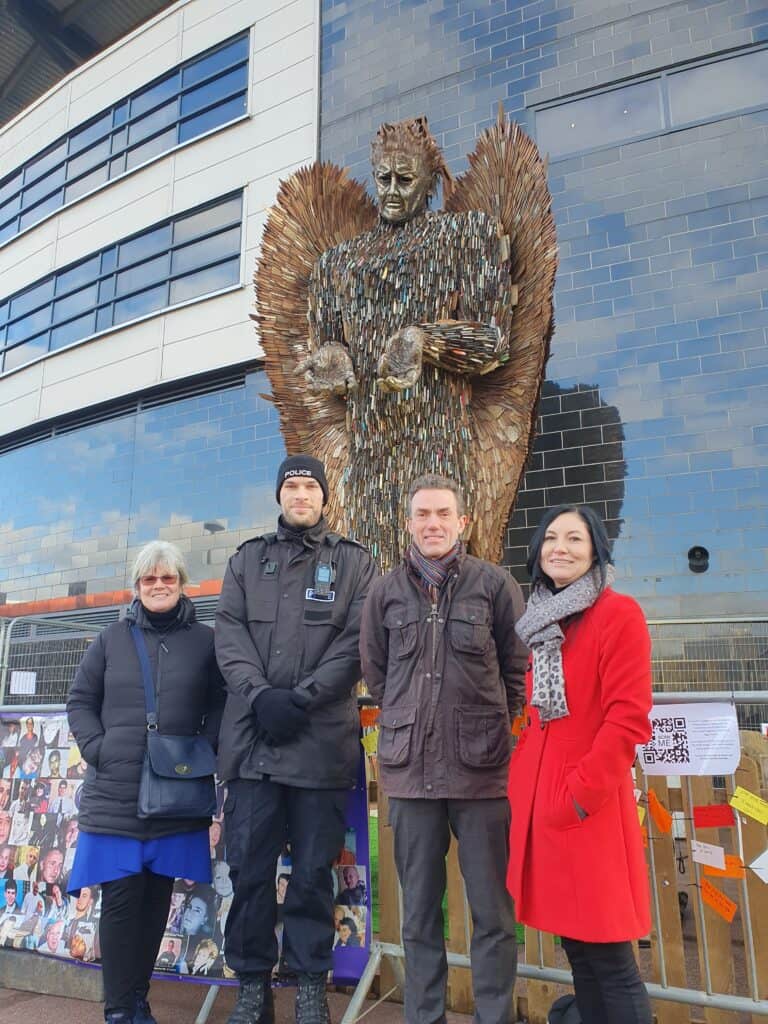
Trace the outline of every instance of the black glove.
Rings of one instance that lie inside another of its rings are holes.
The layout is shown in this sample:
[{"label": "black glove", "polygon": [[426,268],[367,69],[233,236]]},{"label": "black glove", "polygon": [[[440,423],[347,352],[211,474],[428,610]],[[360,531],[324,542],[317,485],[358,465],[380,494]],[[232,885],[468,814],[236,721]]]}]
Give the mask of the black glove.
[{"label": "black glove", "polygon": [[262,691],[254,700],[253,707],[260,727],[266,735],[267,739],[277,744],[291,739],[308,727],[310,719],[305,709],[297,705],[292,690],[279,688],[270,688]]}]

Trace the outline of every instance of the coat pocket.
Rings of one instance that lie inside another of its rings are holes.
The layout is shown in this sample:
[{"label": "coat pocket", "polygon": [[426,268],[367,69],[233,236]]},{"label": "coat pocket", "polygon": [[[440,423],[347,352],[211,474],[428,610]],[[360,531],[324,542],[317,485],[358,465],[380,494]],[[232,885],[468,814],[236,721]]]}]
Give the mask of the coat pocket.
[{"label": "coat pocket", "polygon": [[508,762],[510,754],[511,744],[510,726],[506,710],[498,707],[460,707],[454,708],[454,717],[457,755],[460,763],[466,767],[482,769],[502,766]]},{"label": "coat pocket", "polygon": [[404,767],[410,762],[412,740],[417,712],[417,706],[406,706],[391,707],[381,710],[379,720],[379,730],[378,759],[383,766],[390,767]]},{"label": "coat pocket", "polygon": [[483,655],[488,651],[491,640],[491,631],[487,621],[488,610],[481,605],[464,602],[455,602],[450,608],[448,620],[448,632],[452,648],[456,651],[466,654]]},{"label": "coat pocket", "polygon": [[390,608],[386,612],[384,616],[384,626],[388,633],[390,654],[399,659],[406,658],[412,654],[417,644],[420,614],[419,605],[402,605]]}]

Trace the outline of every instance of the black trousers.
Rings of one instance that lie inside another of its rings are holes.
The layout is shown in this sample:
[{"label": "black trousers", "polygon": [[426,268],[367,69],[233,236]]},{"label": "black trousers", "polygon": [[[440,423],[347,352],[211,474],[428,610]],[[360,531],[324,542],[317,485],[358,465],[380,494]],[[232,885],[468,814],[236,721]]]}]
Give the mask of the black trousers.
[{"label": "black trousers", "polygon": [[572,968],[576,1001],[584,1024],[652,1024],[653,1019],[649,997],[641,978],[630,942],[590,943],[563,937],[562,944]]},{"label": "black trousers", "polygon": [[290,970],[302,973],[321,973],[332,968],[332,946],[334,937],[331,865],[344,845],[345,813],[349,794],[347,790],[319,790],[287,786],[269,781],[239,779],[230,781],[224,810],[227,842],[227,855],[234,894],[225,929],[225,961],[242,978],[271,971],[278,960],[276,884],[277,859],[286,841],[291,842],[291,875],[282,907],[283,937],[283,959]]},{"label": "black trousers", "polygon": [[174,879],[144,869],[142,873],[102,883],[102,906],[99,931],[105,1003],[105,1014],[118,1011],[133,1016],[136,995],[145,997],[163,936],[168,916]]}]

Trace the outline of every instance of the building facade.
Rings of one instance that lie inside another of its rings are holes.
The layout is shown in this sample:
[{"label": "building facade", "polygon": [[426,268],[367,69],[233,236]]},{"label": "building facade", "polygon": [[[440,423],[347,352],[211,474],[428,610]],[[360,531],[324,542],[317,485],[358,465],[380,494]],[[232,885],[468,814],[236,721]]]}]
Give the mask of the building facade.
[{"label": "building facade", "polygon": [[564,501],[592,503],[610,524],[620,584],[656,619],[764,616],[768,609],[768,345],[768,9],[762,0],[485,0],[301,0],[261,3],[183,0],[64,80],[0,133],[0,331],[5,359],[0,384],[0,589],[13,604],[121,589],[135,547],[160,534],[183,544],[195,580],[219,580],[228,551],[274,518],[272,480],[283,448],[249,317],[259,233],[280,178],[318,153],[369,181],[369,141],[380,123],[425,113],[455,172],[463,170],[477,134],[494,120],[499,102],[547,151],[561,256],[556,293],[556,328],[530,465],[510,520],[505,562],[523,580],[526,544],[545,507]]}]

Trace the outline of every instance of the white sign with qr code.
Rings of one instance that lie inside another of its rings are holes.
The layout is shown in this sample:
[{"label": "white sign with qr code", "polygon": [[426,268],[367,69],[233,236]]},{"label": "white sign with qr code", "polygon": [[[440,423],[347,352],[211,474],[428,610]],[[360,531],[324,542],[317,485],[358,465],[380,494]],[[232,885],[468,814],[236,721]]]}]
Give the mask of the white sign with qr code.
[{"label": "white sign with qr code", "polygon": [[639,763],[646,775],[728,775],[734,772],[740,761],[740,748],[737,717],[735,707],[727,703],[683,704],[654,705],[649,716],[653,731],[648,743],[637,748]]}]

